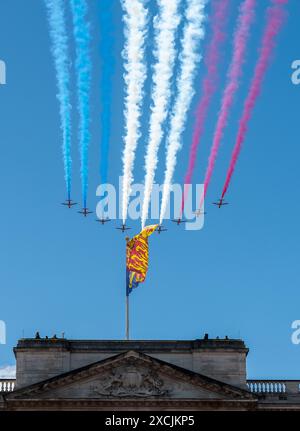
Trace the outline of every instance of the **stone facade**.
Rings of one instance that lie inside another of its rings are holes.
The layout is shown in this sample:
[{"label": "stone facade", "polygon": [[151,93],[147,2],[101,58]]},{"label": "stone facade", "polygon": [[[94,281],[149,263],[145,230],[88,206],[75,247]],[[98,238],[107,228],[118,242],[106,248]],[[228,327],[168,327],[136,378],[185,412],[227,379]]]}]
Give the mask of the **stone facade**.
[{"label": "stone facade", "polygon": [[13,391],[0,394],[0,409],[7,410],[133,410],[246,410],[269,409],[300,409],[299,384],[294,393],[284,397],[283,394],[264,394],[249,390],[246,379],[246,358],[248,351],[242,340],[210,339],[188,341],[115,341],[51,339],[21,339],[14,350],[17,362],[16,384]]},{"label": "stone facade", "polygon": [[41,340],[20,340],[14,351],[17,359],[17,389],[25,386],[87,365],[127,351],[137,351],[188,370],[203,374],[234,385],[246,388],[246,357],[248,350],[242,341],[236,340],[210,340],[178,341],[84,341],[60,339]]}]

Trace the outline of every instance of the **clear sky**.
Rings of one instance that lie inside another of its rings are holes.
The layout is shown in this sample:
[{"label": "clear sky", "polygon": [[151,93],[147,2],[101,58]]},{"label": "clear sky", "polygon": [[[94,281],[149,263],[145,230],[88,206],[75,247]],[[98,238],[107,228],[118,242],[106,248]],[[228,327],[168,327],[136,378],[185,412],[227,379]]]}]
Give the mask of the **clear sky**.
[{"label": "clear sky", "polygon": [[[192,233],[166,222],[169,230],[162,235],[153,235],[150,240],[150,266],[147,281],[131,294],[131,334],[133,339],[201,339],[206,332],[211,336],[242,338],[250,349],[248,360],[248,378],[299,378],[300,346],[291,343],[291,323],[300,317],[299,175],[299,107],[300,87],[291,83],[291,63],[300,57],[299,34],[300,1],[290,0],[288,7],[289,17],[278,39],[278,44],[251,121],[245,144],[227,197],[231,205],[220,210],[209,204],[220,195],[236,133],[238,121],[254,67],[268,0],[259,0],[258,11],[249,46],[242,84],[233,108],[207,198],[207,212],[204,229]],[[15,364],[12,349],[20,337],[32,337],[38,329],[42,336],[65,333],[66,338],[122,339],[124,335],[125,309],[125,236],[114,229],[116,222],[101,226],[96,223],[94,215],[86,218],[60,205],[65,196],[56,84],[44,4],[43,0],[2,0],[0,4],[0,58],[7,64],[7,84],[0,86],[0,165],[2,204],[0,215],[1,236],[0,249],[0,318],[7,324],[7,345],[0,345],[0,366]],[[100,180],[100,143],[104,128],[108,127],[110,140],[108,181],[116,185],[122,170],[123,98],[124,94],[122,61],[123,32],[122,11],[118,0],[89,0],[89,18],[91,22],[93,74],[91,103],[92,113],[88,204],[93,211],[98,201],[95,192]],[[221,77],[210,111],[193,181],[202,182],[232,47],[232,38],[239,1],[232,0],[229,30],[220,71]],[[135,165],[135,181],[142,182],[144,175],[143,162],[148,126],[153,34],[151,30],[147,44],[148,76],[142,119],[142,132]],[[195,82],[196,94],[189,114],[175,176],[175,182],[182,182],[186,167],[196,104],[199,99],[204,68],[201,62]],[[74,199],[80,202],[80,187],[74,69],[72,69]],[[165,150],[163,141],[156,181],[163,182]],[[74,48],[69,8],[67,8],[72,61],[74,65]],[[140,222],[130,222],[133,234],[140,229]],[[156,12],[155,0],[149,0],[151,16]],[[100,114],[103,109],[109,109],[105,125]],[[106,18],[109,25],[103,25],[103,12],[110,5]],[[207,46],[207,36],[202,46]],[[209,3],[206,10],[210,17]]]}]

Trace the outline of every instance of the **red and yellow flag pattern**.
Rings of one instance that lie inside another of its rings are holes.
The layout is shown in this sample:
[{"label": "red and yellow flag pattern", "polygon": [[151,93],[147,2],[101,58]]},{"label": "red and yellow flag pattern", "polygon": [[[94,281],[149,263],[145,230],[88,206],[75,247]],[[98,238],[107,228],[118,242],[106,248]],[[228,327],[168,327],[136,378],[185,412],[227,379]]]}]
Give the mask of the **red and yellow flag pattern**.
[{"label": "red and yellow flag pattern", "polygon": [[148,237],[155,231],[159,224],[146,226],[138,235],[127,241],[126,254],[127,293],[127,295],[142,282],[144,282],[147,274],[149,257],[149,252]]}]

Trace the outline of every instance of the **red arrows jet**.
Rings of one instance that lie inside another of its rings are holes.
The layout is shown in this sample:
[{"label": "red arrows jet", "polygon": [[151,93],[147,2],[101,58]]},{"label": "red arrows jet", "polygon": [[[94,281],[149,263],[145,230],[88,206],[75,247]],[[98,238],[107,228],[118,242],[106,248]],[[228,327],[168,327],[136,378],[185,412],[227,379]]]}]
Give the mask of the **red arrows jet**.
[{"label": "red arrows jet", "polygon": [[172,222],[176,223],[178,226],[182,223],[186,223],[187,221],[180,218],[176,219],[173,219]]},{"label": "red arrows jet", "polygon": [[80,211],[77,212],[84,215],[84,217],[87,217],[87,215],[92,213],[92,211],[89,211],[88,208],[85,207]]},{"label": "red arrows jet", "polygon": [[62,205],[67,206],[69,207],[67,208],[70,208],[75,205],[77,205],[77,204],[76,202],[72,202],[72,201],[71,199],[67,199],[63,204],[62,202]]},{"label": "red arrows jet", "polygon": [[161,225],[160,224],[156,230],[159,235],[162,231],[163,232],[168,230]]},{"label": "red arrows jet", "polygon": [[203,215],[207,213],[203,211],[204,210],[198,209],[197,210],[193,212],[196,216],[197,217],[201,217],[199,216]]},{"label": "red arrows jet", "polygon": [[213,204],[218,206],[218,208],[220,208],[224,205],[228,205],[230,203],[224,202],[224,198],[220,198],[218,202],[213,202]]},{"label": "red arrows jet", "polygon": [[122,224],[121,226],[116,228],[117,229],[122,231],[123,234],[126,230],[130,230],[131,228],[127,226],[125,225],[127,224]]},{"label": "red arrows jet", "polygon": [[107,218],[102,218],[95,220],[98,222],[102,224],[103,225],[106,223],[111,221],[111,218],[110,220],[107,216]]}]

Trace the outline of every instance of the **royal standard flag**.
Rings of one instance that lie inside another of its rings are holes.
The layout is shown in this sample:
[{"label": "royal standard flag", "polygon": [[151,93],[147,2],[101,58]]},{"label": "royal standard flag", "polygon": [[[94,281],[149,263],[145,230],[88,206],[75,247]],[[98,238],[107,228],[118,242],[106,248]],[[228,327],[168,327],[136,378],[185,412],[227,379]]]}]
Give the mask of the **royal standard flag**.
[{"label": "royal standard flag", "polygon": [[138,235],[127,241],[126,254],[126,294],[129,295],[133,288],[135,288],[141,283],[145,281],[146,276],[148,268],[148,261],[149,257],[148,246],[148,237],[155,231],[159,224],[146,226]]}]

